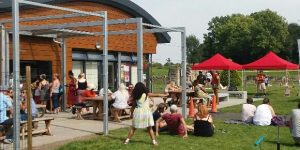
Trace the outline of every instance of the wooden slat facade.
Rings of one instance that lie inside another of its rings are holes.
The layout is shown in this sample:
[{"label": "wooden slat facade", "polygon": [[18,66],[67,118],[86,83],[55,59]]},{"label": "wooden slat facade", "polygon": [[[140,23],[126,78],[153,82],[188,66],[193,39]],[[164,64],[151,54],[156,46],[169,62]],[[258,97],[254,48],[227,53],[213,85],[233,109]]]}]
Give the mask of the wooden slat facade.
[{"label": "wooden slat facade", "polygon": [[[52,73],[60,73],[61,69],[61,50],[59,46],[52,40],[54,39],[46,38],[27,36],[21,36],[20,41],[20,56],[21,60],[35,60],[52,61]],[[62,3],[58,5],[60,6],[87,11],[108,11],[108,19],[114,19],[133,18],[125,12],[116,8],[104,5],[98,3],[88,2],[79,2],[66,3]],[[109,51],[130,52],[136,53],[136,42],[137,42],[135,33],[130,35],[121,35],[109,36],[108,41],[108,45]],[[67,70],[72,70],[72,48],[83,49],[95,49],[95,43],[97,42],[102,43],[102,37],[79,37],[75,38],[71,38],[67,39]],[[38,25],[53,24],[74,22],[93,21],[101,19],[101,18],[90,16],[85,17],[81,17],[61,19],[54,19],[39,21],[25,22],[21,22],[21,25],[28,25],[26,26]],[[20,11],[20,18],[37,16],[54,15],[68,13],[70,13],[61,11],[43,8],[36,8],[32,9],[25,9]],[[157,40],[154,34],[146,33],[144,36],[144,53],[156,53]],[[133,24],[123,24],[121,25],[115,25],[109,26],[109,30],[114,31],[118,30],[135,29],[136,26]],[[84,28],[82,27],[75,30],[93,31],[98,32],[102,30],[101,27],[94,27]],[[5,19],[11,18],[11,13],[0,13],[0,20]],[[12,58],[12,45],[10,45],[10,58]],[[11,23],[6,25],[7,28],[11,27]]]}]

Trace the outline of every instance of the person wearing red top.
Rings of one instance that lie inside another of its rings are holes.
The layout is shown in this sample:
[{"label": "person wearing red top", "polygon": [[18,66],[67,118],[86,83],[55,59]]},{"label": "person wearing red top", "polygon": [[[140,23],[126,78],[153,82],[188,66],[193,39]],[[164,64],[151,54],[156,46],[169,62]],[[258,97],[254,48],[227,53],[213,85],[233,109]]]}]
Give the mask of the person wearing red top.
[{"label": "person wearing red top", "polygon": [[220,82],[220,77],[218,72],[216,71],[211,71],[212,76],[212,80],[211,83],[214,94],[215,95],[217,104],[219,104],[219,98],[218,94]]},{"label": "person wearing red top", "polygon": [[164,121],[167,123],[167,127],[170,133],[174,135],[179,135],[183,137],[183,138],[187,138],[188,136],[187,130],[192,127],[190,127],[186,125],[185,121],[181,114],[177,113],[177,106],[173,104],[170,108],[170,110],[171,114],[167,113],[163,115],[156,121],[156,136],[160,135],[159,134],[159,124]]},{"label": "person wearing red top", "polygon": [[74,73],[70,70],[68,73],[70,80],[70,82],[68,84],[68,99],[67,101],[68,107],[72,107],[74,105],[77,98],[77,91],[76,86],[77,80],[74,76]]},{"label": "person wearing red top", "polygon": [[266,94],[266,89],[265,80],[266,76],[263,72],[262,70],[260,71],[259,72],[256,77],[257,85],[257,93],[258,93],[262,92],[265,96]]}]

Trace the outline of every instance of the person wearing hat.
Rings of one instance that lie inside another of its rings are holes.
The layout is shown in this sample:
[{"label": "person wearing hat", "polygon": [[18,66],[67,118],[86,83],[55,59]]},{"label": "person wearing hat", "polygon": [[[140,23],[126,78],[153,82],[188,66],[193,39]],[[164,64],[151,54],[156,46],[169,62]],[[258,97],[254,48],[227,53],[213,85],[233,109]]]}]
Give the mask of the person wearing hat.
[{"label": "person wearing hat", "polygon": [[178,109],[178,108],[175,104],[171,105],[170,110],[171,113],[167,113],[165,114],[156,121],[156,136],[160,135],[159,134],[159,124],[164,121],[167,123],[167,126],[170,133],[174,135],[179,135],[183,137],[183,138],[187,138],[188,137],[188,133],[187,132],[189,127],[186,124],[184,119],[181,114],[177,113]]},{"label": "person wearing hat", "polygon": [[0,86],[0,125],[2,125],[6,130],[7,128],[6,134],[6,138],[4,140],[5,143],[12,143],[13,141],[13,134],[12,130],[13,120],[12,118],[8,118],[7,115],[7,111],[8,109],[11,113],[12,111],[12,103],[10,99],[8,98],[7,94],[8,90],[9,90],[7,86]]},{"label": "person wearing hat", "polygon": [[118,90],[111,95],[112,99],[114,99],[114,103],[112,105],[113,108],[111,110],[112,116],[113,114],[114,119],[113,121],[117,122],[121,122],[121,120],[119,118],[119,113],[120,115],[122,110],[127,108],[128,106],[127,102],[129,98],[129,94],[127,90],[126,91],[126,87],[122,82],[119,86]]}]

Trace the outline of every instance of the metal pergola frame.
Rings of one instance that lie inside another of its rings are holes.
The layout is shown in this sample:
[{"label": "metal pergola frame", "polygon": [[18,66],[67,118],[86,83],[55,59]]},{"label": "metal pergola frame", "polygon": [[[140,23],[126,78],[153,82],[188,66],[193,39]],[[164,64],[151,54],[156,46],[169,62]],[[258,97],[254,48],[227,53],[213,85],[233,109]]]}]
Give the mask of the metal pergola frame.
[{"label": "metal pergola frame", "polygon": [[[62,57],[63,63],[62,67],[63,83],[66,84],[66,42],[64,38],[80,36],[104,36],[103,41],[103,72],[104,106],[103,104],[104,110],[103,131],[104,135],[108,135],[108,97],[107,92],[108,86],[108,82],[107,78],[108,74],[108,61],[107,57],[108,51],[108,35],[137,34],[137,42],[138,82],[143,82],[143,33],[181,32],[181,51],[182,55],[181,70],[182,104],[182,113],[185,118],[187,117],[186,110],[186,35],[185,27],[170,28],[144,23],[142,18],[117,19],[111,20],[107,20],[107,12],[88,12],[50,5],[33,2],[25,0],[13,0],[12,7],[12,19],[4,20],[5,21],[0,20],[2,45],[2,54],[5,54],[5,67],[4,76],[8,78],[9,70],[9,33],[13,34],[13,62],[14,84],[13,82],[14,90],[14,100],[20,99],[19,75],[20,71],[20,62],[19,53],[20,49],[19,44],[19,34],[55,38],[62,38]],[[19,3],[27,4],[36,6],[73,12],[73,14],[54,15],[26,18],[19,18]],[[61,24],[56,24],[33,26],[25,26],[19,27],[19,22],[43,20],[51,19],[68,18],[82,16],[87,16],[89,15],[96,16],[102,18],[102,21],[76,22]],[[129,24],[133,23],[137,25],[137,30],[131,30],[109,31],[107,29],[108,25],[125,24]],[[80,31],[67,29],[67,28],[86,27],[92,27],[95,26],[102,26],[102,32],[94,32]],[[19,107],[15,102],[14,107],[15,118],[14,119],[14,131],[19,131],[19,119],[17,119],[19,115]],[[14,132],[14,149],[19,149],[20,145],[19,132]],[[4,24],[13,22],[13,29],[5,29]],[[121,62],[120,57],[122,52],[118,52],[118,63]],[[120,64],[118,64],[118,77],[120,77]],[[2,83],[8,85],[9,81],[4,79]],[[118,83],[121,83],[120,79],[118,79]],[[143,27],[149,28],[145,30]],[[0,72],[3,73],[3,68]],[[66,97],[65,92],[64,93],[65,99]]]}]

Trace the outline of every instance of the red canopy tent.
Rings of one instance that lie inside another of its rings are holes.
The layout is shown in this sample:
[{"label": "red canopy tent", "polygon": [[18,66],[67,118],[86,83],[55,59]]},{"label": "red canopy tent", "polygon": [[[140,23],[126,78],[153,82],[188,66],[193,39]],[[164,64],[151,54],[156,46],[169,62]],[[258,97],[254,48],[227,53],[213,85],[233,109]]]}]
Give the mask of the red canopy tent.
[{"label": "red canopy tent", "polygon": [[243,65],[243,68],[246,69],[255,69],[272,70],[277,70],[281,69],[290,70],[296,70],[300,67],[296,64],[294,64],[285,60],[281,58],[271,51],[263,57],[251,63]]},{"label": "red canopy tent", "polygon": [[192,66],[192,70],[242,70],[243,68],[242,66],[224,57],[218,53],[216,54],[207,60],[204,61],[200,63],[196,64]]}]

